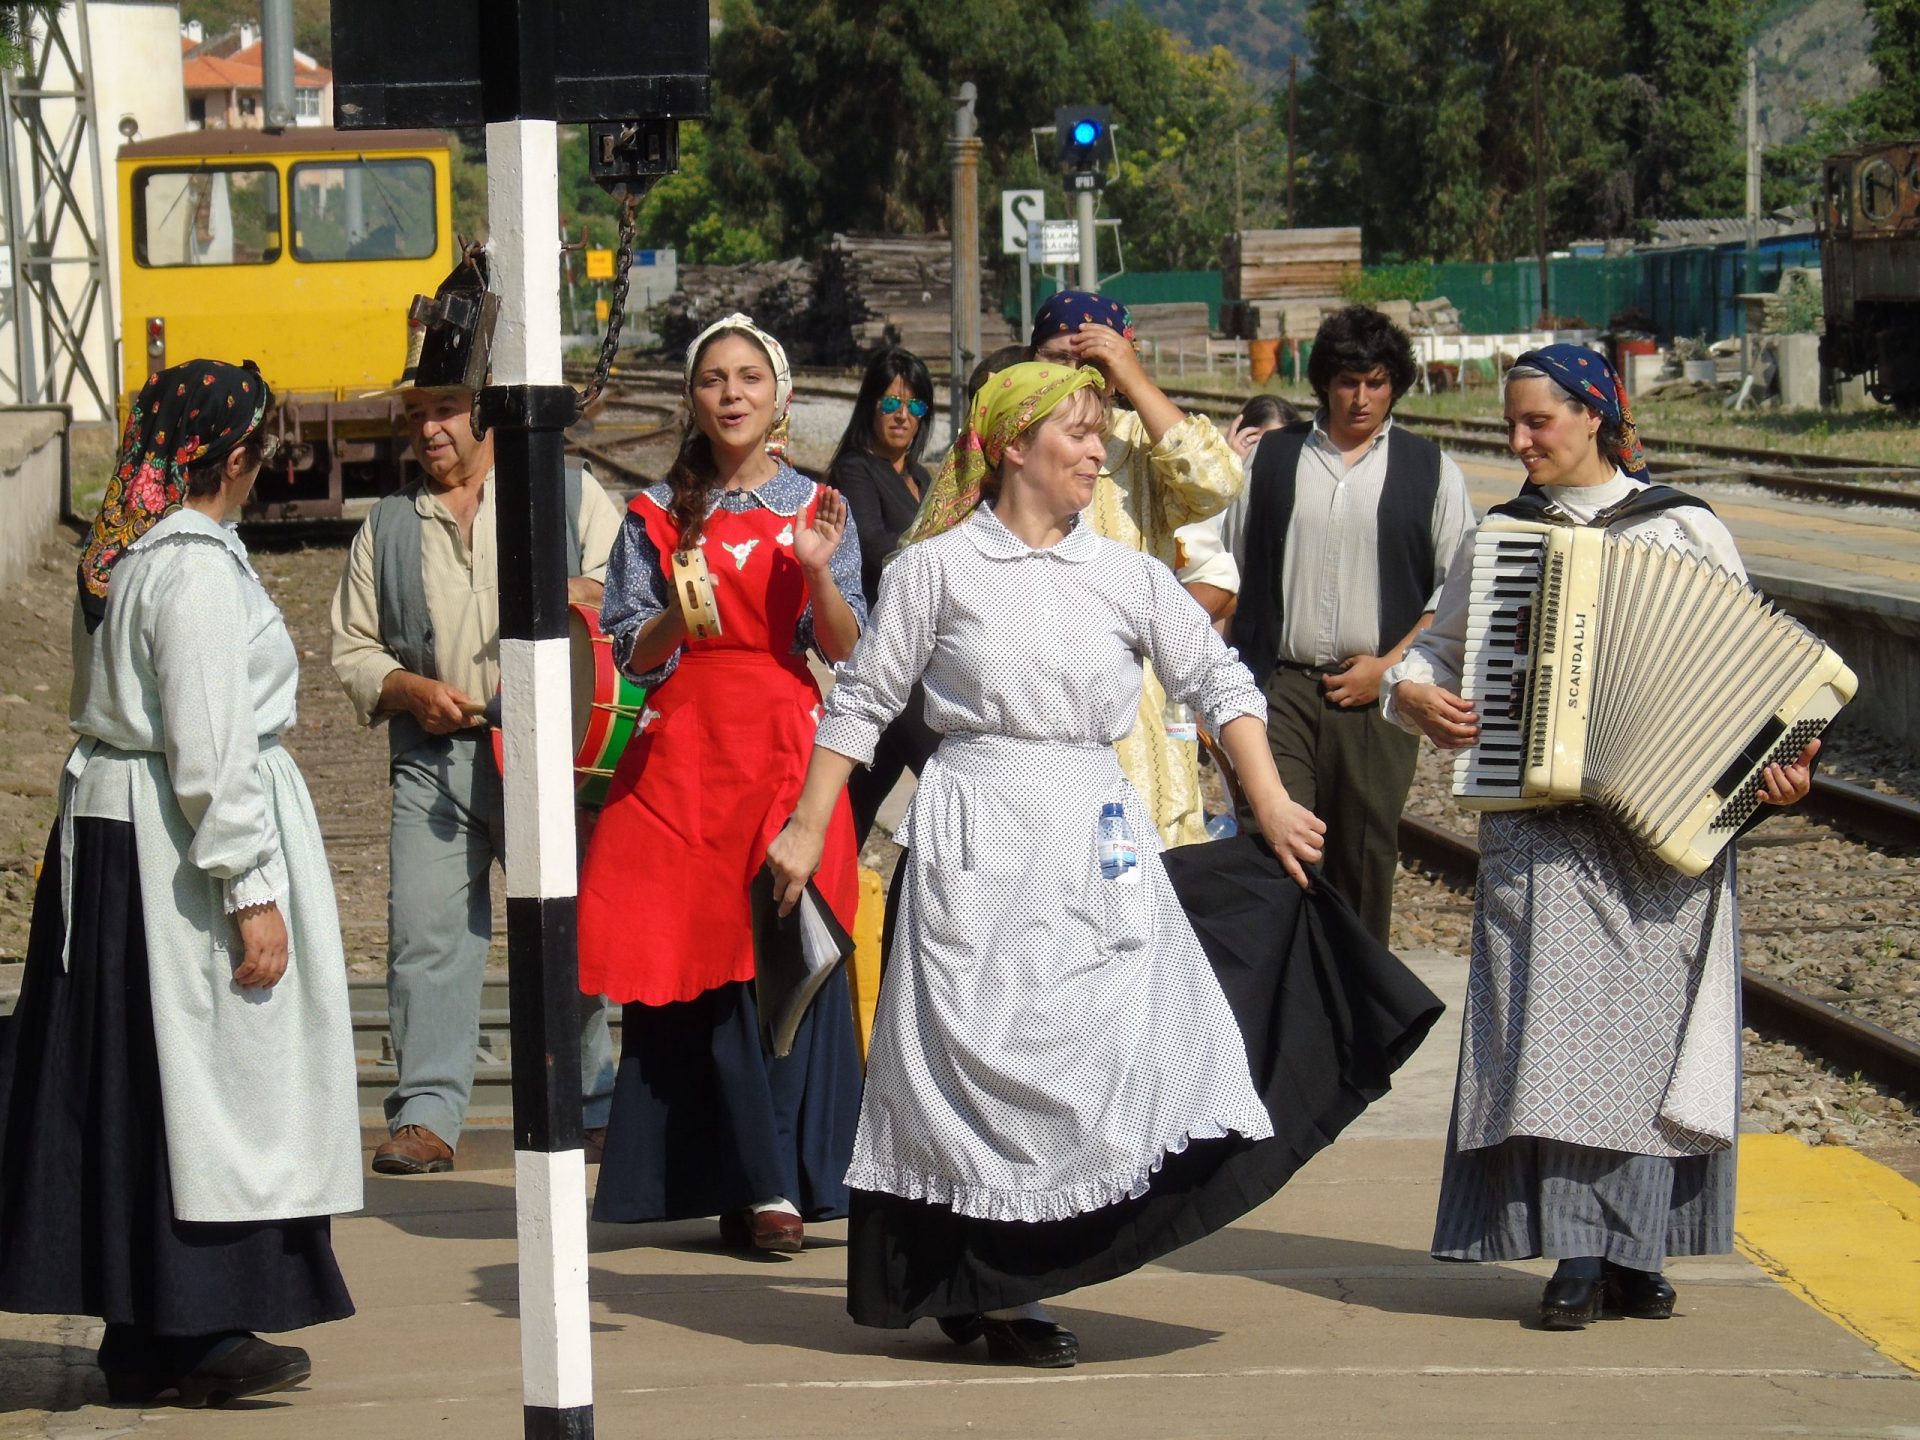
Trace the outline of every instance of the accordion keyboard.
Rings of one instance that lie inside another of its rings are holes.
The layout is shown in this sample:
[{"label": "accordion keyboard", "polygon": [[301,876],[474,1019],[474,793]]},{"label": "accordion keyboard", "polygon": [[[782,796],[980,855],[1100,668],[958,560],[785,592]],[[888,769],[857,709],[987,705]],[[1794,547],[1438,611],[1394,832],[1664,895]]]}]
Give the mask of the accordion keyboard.
[{"label": "accordion keyboard", "polygon": [[1460,694],[1475,705],[1481,727],[1477,743],[1455,755],[1452,789],[1455,796],[1497,804],[1502,798],[1522,802],[1524,773],[1529,749],[1532,678],[1539,628],[1537,614],[1547,547],[1546,535],[1517,533],[1474,548],[1472,563],[1470,609]]}]

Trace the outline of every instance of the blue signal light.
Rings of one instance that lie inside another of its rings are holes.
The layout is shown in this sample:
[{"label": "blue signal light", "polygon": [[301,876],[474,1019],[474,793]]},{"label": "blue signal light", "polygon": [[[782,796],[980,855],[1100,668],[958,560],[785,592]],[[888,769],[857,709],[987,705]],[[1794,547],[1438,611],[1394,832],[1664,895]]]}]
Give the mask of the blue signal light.
[{"label": "blue signal light", "polygon": [[1091,145],[1099,138],[1100,126],[1095,121],[1083,119],[1075,124],[1072,131],[1073,140],[1077,145],[1086,146]]}]

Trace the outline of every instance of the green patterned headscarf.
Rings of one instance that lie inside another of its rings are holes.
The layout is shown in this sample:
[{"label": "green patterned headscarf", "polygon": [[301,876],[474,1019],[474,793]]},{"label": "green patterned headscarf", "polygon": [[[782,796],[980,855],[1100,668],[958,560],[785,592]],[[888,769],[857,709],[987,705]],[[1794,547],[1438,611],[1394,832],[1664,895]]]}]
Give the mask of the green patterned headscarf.
[{"label": "green patterned headscarf", "polygon": [[964,521],[979,503],[983,479],[1000,464],[1006,447],[1073,394],[1087,388],[1105,389],[1105,378],[1096,368],[1034,361],[1015,364],[988,377],[972,404],[966,428],[956,441],[909,529],[900,539],[903,546],[941,534]]}]

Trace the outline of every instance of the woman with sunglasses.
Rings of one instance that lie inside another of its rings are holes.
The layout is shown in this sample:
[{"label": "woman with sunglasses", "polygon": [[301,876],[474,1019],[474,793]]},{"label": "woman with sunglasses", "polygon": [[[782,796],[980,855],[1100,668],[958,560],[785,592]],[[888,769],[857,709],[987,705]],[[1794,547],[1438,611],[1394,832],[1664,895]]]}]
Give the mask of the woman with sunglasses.
[{"label": "woman with sunglasses", "polygon": [[198,359],[154,374],[132,402],[117,464],[79,565],[71,750],[34,907],[19,1007],[0,1050],[0,1310],[104,1319],[98,1362],[114,1403],[205,1405],[286,1389],[310,1376],[308,1352],[258,1338],[351,1316],[353,1306],[330,1244],[330,1217],[363,1203],[356,1077],[345,963],[329,866],[308,791],[280,737],[294,722],[299,660],[285,623],[231,527],[273,445],[265,417],[272,398],[256,367]]},{"label": "woman with sunglasses", "polygon": [[[931,481],[921,462],[930,427],[933,387],[926,365],[915,353],[891,346],[876,355],[867,370],[847,424],[829,467],[829,483],[845,497],[861,546],[861,582],[869,610],[877,599],[882,568],[914,517]],[[872,766],[857,771],[848,787],[857,844],[863,842],[884,800],[907,769],[916,775],[939,742],[924,720],[924,699],[916,695],[880,740]]]}]

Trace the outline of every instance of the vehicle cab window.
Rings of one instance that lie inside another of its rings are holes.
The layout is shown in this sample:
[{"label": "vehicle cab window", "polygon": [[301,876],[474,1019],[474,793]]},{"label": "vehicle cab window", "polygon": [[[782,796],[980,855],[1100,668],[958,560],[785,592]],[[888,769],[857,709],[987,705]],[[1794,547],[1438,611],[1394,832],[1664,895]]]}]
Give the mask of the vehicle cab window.
[{"label": "vehicle cab window", "polygon": [[152,267],[270,264],[280,255],[280,205],[277,171],[268,167],[245,168],[143,169],[136,174],[133,185],[135,257],[139,264]]},{"label": "vehicle cab window", "polygon": [[434,172],[428,160],[402,159],[294,165],[290,179],[293,256],[298,261],[313,263],[368,260],[418,259],[433,255],[437,244]]}]

